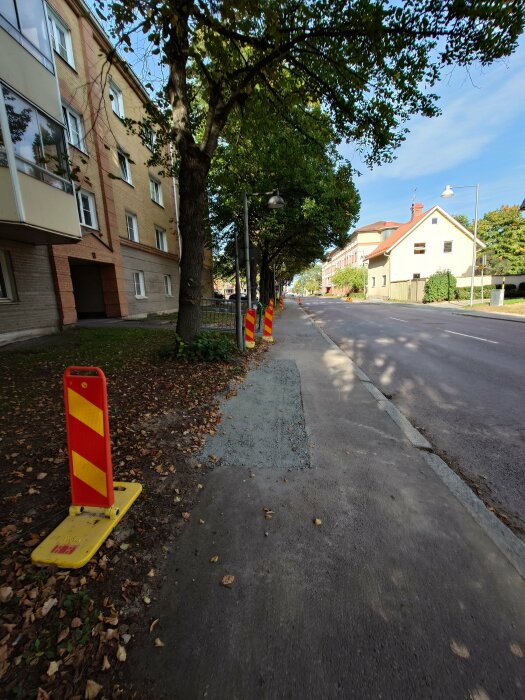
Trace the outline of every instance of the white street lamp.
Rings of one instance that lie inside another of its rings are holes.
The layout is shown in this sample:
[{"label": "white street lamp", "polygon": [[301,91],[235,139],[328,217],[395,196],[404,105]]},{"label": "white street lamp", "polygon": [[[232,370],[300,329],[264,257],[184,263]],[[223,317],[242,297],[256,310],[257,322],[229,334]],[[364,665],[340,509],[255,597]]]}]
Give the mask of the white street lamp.
[{"label": "white street lamp", "polygon": [[466,186],[455,186],[453,189],[452,186],[447,184],[444,191],[442,192],[441,197],[446,198],[450,198],[454,196],[454,189],[474,188],[476,191],[475,212],[474,227],[472,261],[471,283],[470,306],[473,306],[475,274],[475,266],[477,254],[477,233],[478,223],[479,201],[479,184]]},{"label": "white street lamp", "polygon": [[251,295],[251,280],[250,265],[249,242],[249,223],[248,200],[248,196],[270,196],[267,206],[271,209],[282,209],[285,205],[285,200],[280,196],[278,188],[268,192],[259,192],[251,193],[243,192],[244,218],[244,233],[246,273],[248,308],[251,308],[252,304]]}]

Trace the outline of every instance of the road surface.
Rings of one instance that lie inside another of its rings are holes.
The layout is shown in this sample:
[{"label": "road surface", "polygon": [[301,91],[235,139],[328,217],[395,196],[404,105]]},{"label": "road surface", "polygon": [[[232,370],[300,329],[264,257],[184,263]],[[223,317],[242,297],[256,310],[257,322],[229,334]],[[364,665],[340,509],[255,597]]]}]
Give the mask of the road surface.
[{"label": "road surface", "polygon": [[312,298],[303,300],[303,307],[319,321],[323,329],[424,434],[438,453],[473,486],[489,505],[525,536],[525,323],[469,316],[455,310],[399,304],[349,303],[334,299]]}]

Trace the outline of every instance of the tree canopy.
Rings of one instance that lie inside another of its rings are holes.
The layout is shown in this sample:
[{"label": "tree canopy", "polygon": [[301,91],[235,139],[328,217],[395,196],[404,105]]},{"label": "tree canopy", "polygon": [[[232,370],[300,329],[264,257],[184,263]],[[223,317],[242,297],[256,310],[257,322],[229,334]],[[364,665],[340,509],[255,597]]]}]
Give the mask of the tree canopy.
[{"label": "tree canopy", "polygon": [[367,270],[363,267],[357,267],[347,266],[347,267],[339,269],[332,275],[331,279],[333,287],[344,289],[349,292],[362,292],[365,288],[367,276]]},{"label": "tree canopy", "polygon": [[258,90],[262,92],[275,111],[287,116],[293,107],[304,108],[319,103],[340,139],[349,139],[361,150],[367,163],[378,163],[391,159],[394,151],[405,136],[405,123],[412,114],[437,115],[437,96],[432,92],[444,68],[452,65],[487,64],[514,51],[524,23],[524,0],[497,2],[486,0],[387,0],[319,0],[309,3],[295,0],[240,0],[188,1],[173,0],[92,0],[102,18],[111,20],[116,38],[127,53],[133,50],[132,33],[142,32],[145,53],[156,56],[165,69],[165,79],[157,94],[158,109],[152,116],[162,125],[159,143],[173,142],[177,149],[181,204],[179,222],[182,240],[180,307],[177,329],[184,339],[191,339],[199,329],[200,280],[205,242],[206,186],[210,166],[226,124],[233,113],[246,114]]},{"label": "tree canopy", "polygon": [[313,294],[319,291],[321,287],[322,277],[322,268],[320,263],[315,263],[300,273],[294,284],[293,289],[295,293],[304,294]]}]

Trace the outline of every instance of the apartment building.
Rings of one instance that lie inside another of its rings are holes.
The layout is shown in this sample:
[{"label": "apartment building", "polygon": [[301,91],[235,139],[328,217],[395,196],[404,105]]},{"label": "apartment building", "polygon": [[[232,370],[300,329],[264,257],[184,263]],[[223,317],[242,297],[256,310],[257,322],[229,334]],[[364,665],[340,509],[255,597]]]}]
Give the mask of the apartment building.
[{"label": "apartment building", "polygon": [[0,344],[30,336],[53,332],[58,329],[60,320],[48,247],[75,249],[81,239],[74,189],[69,170],[63,116],[43,0],[3,0],[0,4]]},{"label": "apartment building", "polygon": [[62,103],[62,114],[68,137],[70,158],[77,173],[76,194],[82,234],[82,242],[73,246],[53,246],[51,257],[62,325],[72,324],[79,318],[107,316],[141,317],[149,313],[166,313],[178,310],[179,270],[179,241],[177,223],[177,197],[175,180],[161,175],[159,168],[148,166],[155,138],[153,129],[143,138],[129,132],[123,119],[142,120],[148,96],[139,80],[125,64],[115,58],[111,63],[106,59],[112,50],[111,43],[83,0],[49,0],[47,4],[49,24]]},{"label": "apartment building", "polygon": [[379,221],[354,230],[347,245],[343,248],[335,248],[326,255],[325,261],[322,265],[322,293],[332,293],[339,290],[333,289],[332,276],[337,270],[350,266],[354,267],[362,266],[368,254],[378,246],[381,241],[386,239],[400,224],[390,221]]}]

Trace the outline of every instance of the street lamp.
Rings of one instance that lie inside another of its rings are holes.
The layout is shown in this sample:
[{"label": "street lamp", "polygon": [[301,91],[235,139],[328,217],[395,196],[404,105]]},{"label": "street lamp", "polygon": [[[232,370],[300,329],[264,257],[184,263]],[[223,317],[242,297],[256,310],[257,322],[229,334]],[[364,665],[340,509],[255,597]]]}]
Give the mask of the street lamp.
[{"label": "street lamp", "polygon": [[473,306],[475,274],[475,266],[477,254],[477,234],[478,222],[479,200],[479,184],[466,186],[455,186],[453,190],[451,186],[447,184],[445,190],[442,192],[441,197],[446,198],[451,198],[454,194],[454,189],[465,189],[468,188],[476,190],[475,211],[473,244],[472,261],[471,285],[470,302],[470,306]]},{"label": "street lamp", "polygon": [[249,253],[249,226],[248,203],[248,196],[268,196],[270,197],[267,204],[270,209],[282,209],[285,205],[285,200],[280,196],[278,188],[268,192],[259,192],[251,193],[243,192],[244,218],[244,232],[246,275],[248,304],[248,308],[252,307],[251,290],[250,256]]}]

